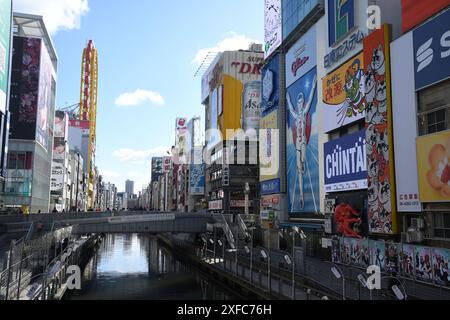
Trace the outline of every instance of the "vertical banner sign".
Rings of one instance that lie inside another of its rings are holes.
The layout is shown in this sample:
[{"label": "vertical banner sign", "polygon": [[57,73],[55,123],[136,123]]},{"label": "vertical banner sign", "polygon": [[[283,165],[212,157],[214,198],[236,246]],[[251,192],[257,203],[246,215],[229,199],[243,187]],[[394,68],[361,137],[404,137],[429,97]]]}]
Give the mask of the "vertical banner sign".
[{"label": "vertical banner sign", "polygon": [[269,57],[282,43],[282,19],[281,0],[265,0],[264,22],[265,36],[265,43],[264,48],[265,58]]},{"label": "vertical banner sign", "polygon": [[371,33],[364,41],[364,54],[366,81],[366,98],[367,102],[366,123],[366,136],[368,179],[368,220],[370,233],[375,234],[393,235],[397,233],[397,215],[395,205],[396,201],[393,144],[391,84],[390,73],[390,46],[389,26],[385,24],[382,28]]},{"label": "vertical banner sign", "polygon": [[6,113],[6,106],[8,97],[7,95],[9,78],[9,74],[11,38],[11,7],[12,5],[11,0],[0,0],[0,112],[4,114]]}]

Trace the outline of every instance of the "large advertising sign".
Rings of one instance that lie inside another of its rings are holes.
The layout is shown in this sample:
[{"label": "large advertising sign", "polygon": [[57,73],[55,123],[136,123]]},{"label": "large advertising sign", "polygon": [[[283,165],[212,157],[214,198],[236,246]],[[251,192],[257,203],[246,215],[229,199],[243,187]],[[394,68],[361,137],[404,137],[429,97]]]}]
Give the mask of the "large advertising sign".
[{"label": "large advertising sign", "polygon": [[11,99],[10,103],[11,121],[10,138],[14,139],[35,140],[36,136],[36,130],[38,105],[41,44],[41,39],[18,37],[14,37],[14,51],[12,59],[11,86]]},{"label": "large advertising sign", "polygon": [[266,65],[262,71],[262,105],[261,107],[263,116],[269,113],[273,110],[277,110],[279,106],[280,99],[279,94],[279,80],[280,56],[276,54]]},{"label": "large advertising sign", "polygon": [[39,92],[37,114],[36,137],[37,142],[47,149],[48,145],[49,121],[51,108],[52,98],[52,74],[53,66],[48,52],[44,46],[42,46],[41,51],[41,63],[39,85]]},{"label": "large advertising sign", "polygon": [[430,1],[406,0],[402,0],[402,12],[403,32],[405,33],[426,20],[430,17],[439,12],[450,5],[450,0],[436,0]]},{"label": "large advertising sign", "polygon": [[286,57],[286,84],[288,87],[302,77],[317,65],[317,58],[316,35],[316,28],[314,25],[297,43],[293,45],[291,49],[287,52]]},{"label": "large advertising sign", "polygon": [[326,133],[347,125],[359,120],[365,118],[365,111],[367,106],[365,97],[364,56],[362,53],[347,62],[335,71],[330,74],[323,79],[324,125],[324,132]]},{"label": "large advertising sign", "polygon": [[397,218],[395,202],[396,196],[393,144],[392,119],[392,109],[390,69],[390,47],[389,26],[385,24],[379,29],[370,34],[364,41],[364,54],[366,81],[366,98],[367,102],[366,127],[366,139],[368,175],[368,196],[369,206],[368,210],[369,230],[371,234],[379,234],[392,235],[397,233]]},{"label": "large advertising sign", "polygon": [[361,131],[327,143],[324,145],[325,191],[328,193],[363,189],[367,189],[367,170],[366,141],[365,130]]},{"label": "large advertising sign", "polygon": [[279,139],[273,139],[277,136],[278,120],[278,111],[276,110],[264,117],[261,121],[261,126],[265,133],[264,135],[260,137],[260,150],[261,154],[260,161],[260,181],[263,182],[279,178],[279,145],[278,143]]},{"label": "large advertising sign", "polygon": [[53,161],[52,164],[51,184],[50,188],[51,192],[58,193],[62,193],[64,188],[64,171],[65,173],[64,163],[57,162]]},{"label": "large advertising sign", "polygon": [[175,145],[178,150],[178,154],[186,155],[188,145],[189,144],[188,139],[189,138],[188,131],[188,122],[186,118],[177,118],[176,121],[176,143]]},{"label": "large advertising sign", "polygon": [[415,93],[414,73],[414,59],[412,54],[403,54],[406,52],[413,52],[413,40],[412,33],[408,33],[391,44],[392,91],[393,109],[393,120],[396,172],[397,200],[397,208],[399,212],[422,212],[422,206],[419,200],[419,189],[416,144],[417,128],[417,118],[416,114],[417,106],[417,101]]},{"label": "large advertising sign", "polygon": [[265,9],[264,14],[265,22],[264,26],[265,32],[265,41],[264,48],[265,58],[269,57],[281,44],[283,39],[282,36],[282,17],[281,0],[265,0]]},{"label": "large advertising sign", "polygon": [[205,166],[201,164],[197,165],[198,164],[191,164],[190,167],[190,175],[189,179],[190,187],[189,194],[192,195],[200,195],[198,196],[204,195],[205,187]]},{"label": "large advertising sign", "polygon": [[286,56],[286,68],[287,92],[286,100],[287,106],[287,176],[288,210],[289,214],[318,213],[320,209],[318,148],[317,77],[316,58],[317,54],[316,41],[316,28],[312,27],[289,51]]},{"label": "large advertising sign", "polygon": [[0,112],[4,114],[6,113],[6,108],[8,96],[9,73],[10,63],[11,34],[11,26],[12,0],[0,0]]},{"label": "large advertising sign", "polygon": [[446,131],[441,133],[421,137],[417,138],[417,155],[419,179],[420,200],[423,202],[450,202],[450,131]]},{"label": "large advertising sign", "polygon": [[155,157],[153,158],[152,159],[152,182],[154,182],[158,181],[159,177],[163,175],[163,158],[161,157]]},{"label": "large advertising sign", "polygon": [[415,73],[416,91],[446,79],[450,78],[450,9],[449,9],[424,25],[413,31],[414,43],[415,68],[416,74]]},{"label": "large advertising sign", "polygon": [[341,0],[327,0],[326,4],[328,28],[327,27],[328,39],[328,46],[324,60],[324,66],[327,71],[331,71],[341,61],[347,60],[362,50],[363,46],[363,40],[367,32],[367,0],[362,1],[350,0],[343,1]]}]

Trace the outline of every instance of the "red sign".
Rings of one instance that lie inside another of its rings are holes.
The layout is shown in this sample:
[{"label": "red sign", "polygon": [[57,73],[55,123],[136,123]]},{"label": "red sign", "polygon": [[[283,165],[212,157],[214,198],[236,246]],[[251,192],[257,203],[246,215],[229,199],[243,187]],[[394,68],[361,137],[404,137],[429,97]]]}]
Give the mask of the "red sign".
[{"label": "red sign", "polygon": [[280,197],[278,196],[266,196],[268,197],[263,197],[261,200],[261,206],[264,207],[271,207],[275,205],[279,205],[280,201]]},{"label": "red sign", "polygon": [[442,10],[450,5],[450,0],[431,0],[427,1],[421,0],[402,0],[402,8],[403,28],[403,32],[405,33],[426,20],[430,17],[436,14]]},{"label": "red sign", "polygon": [[231,66],[237,68],[238,68],[238,73],[243,74],[251,74],[260,75],[261,73],[262,64],[260,63],[248,63],[236,62],[232,62]]},{"label": "red sign", "polygon": [[69,122],[69,126],[72,127],[83,129],[90,129],[90,122],[87,120],[70,120]]}]

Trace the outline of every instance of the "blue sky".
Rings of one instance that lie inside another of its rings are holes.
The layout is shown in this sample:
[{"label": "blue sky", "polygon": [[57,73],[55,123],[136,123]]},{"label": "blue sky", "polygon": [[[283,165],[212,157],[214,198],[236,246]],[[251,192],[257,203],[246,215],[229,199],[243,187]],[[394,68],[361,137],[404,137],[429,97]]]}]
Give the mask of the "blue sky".
[{"label": "blue sky", "polygon": [[[246,47],[249,41],[263,41],[263,2],[259,0],[224,0],[220,1],[204,0],[176,1],[156,0],[16,0],[16,11],[42,14],[53,35],[53,40],[59,58],[58,75],[57,107],[78,103],[81,53],[88,39],[93,39],[99,52],[99,80],[97,146],[97,165],[108,180],[116,184],[119,190],[124,190],[124,181],[128,179],[135,180],[136,193],[150,178],[150,155],[159,155],[173,145],[175,118],[180,116],[187,117],[198,115],[204,117],[204,110],[200,103],[200,90],[201,78],[193,78],[205,48],[237,49]],[[135,92],[141,90],[139,95],[126,95],[117,100],[123,94]]]}]

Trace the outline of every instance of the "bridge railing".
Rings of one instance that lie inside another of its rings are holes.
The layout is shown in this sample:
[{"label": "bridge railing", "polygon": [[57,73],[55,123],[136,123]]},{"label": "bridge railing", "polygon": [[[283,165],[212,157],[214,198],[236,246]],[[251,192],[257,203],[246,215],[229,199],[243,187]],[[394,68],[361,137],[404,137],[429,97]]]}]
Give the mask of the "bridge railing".
[{"label": "bridge railing", "polygon": [[232,249],[236,249],[235,238],[233,233],[225,216],[221,213],[222,214],[217,214],[213,215],[214,219],[222,225],[223,231],[226,238],[229,244]]}]

